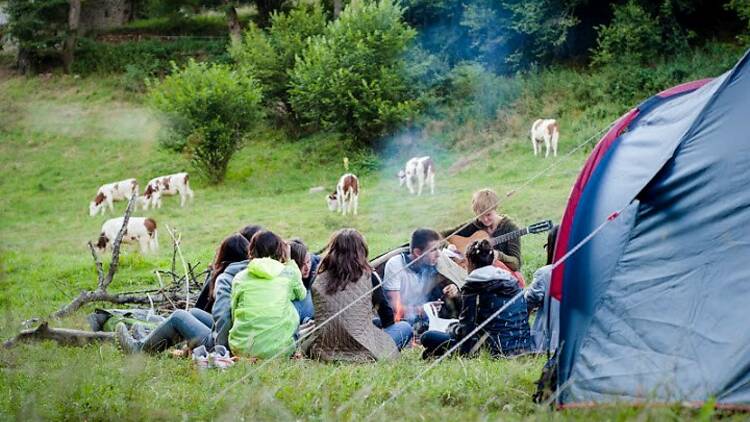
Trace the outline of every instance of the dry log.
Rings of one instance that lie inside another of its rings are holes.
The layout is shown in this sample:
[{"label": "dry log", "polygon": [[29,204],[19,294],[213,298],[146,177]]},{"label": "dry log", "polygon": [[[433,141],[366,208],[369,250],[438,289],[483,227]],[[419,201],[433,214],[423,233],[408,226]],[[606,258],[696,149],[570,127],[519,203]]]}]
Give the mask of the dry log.
[{"label": "dry log", "polygon": [[71,346],[81,346],[96,342],[105,342],[114,341],[115,335],[111,332],[95,332],[61,328],[50,328],[45,320],[37,328],[23,330],[17,335],[3,344],[5,348],[12,348],[18,343],[23,342],[49,340],[53,340],[62,345]]}]

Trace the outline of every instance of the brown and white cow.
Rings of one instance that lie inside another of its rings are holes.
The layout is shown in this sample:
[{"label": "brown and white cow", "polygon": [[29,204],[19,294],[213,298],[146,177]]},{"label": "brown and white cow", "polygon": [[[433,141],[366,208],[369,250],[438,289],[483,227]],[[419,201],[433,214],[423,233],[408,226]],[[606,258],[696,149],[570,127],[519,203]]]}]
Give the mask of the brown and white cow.
[{"label": "brown and white cow", "polygon": [[128,201],[133,194],[138,195],[138,184],[135,178],[128,179],[103,185],[99,188],[95,197],[90,203],[89,212],[91,217],[100,213],[104,214],[107,207],[110,211],[114,211],[113,202],[118,201]]},{"label": "brown and white cow", "polygon": [[353,215],[357,215],[358,207],[358,198],[360,191],[360,184],[357,176],[351,173],[346,173],[340,178],[335,191],[327,196],[327,203],[330,211],[340,211],[344,216],[351,212]]},{"label": "brown and white cow", "polygon": [[162,196],[169,196],[180,195],[180,206],[183,208],[188,198],[192,200],[194,195],[189,185],[189,175],[184,172],[169,175],[157,177],[149,181],[147,185],[141,200],[144,210],[148,210],[149,206],[153,208],[161,208],[161,200]]},{"label": "brown and white cow", "polygon": [[534,122],[531,131],[531,139],[535,157],[539,151],[541,154],[541,143],[543,142],[546,148],[545,157],[549,157],[550,147],[553,151],[554,156],[557,156],[557,151],[559,136],[559,123],[554,119],[539,119]]},{"label": "brown and white cow", "polygon": [[[130,217],[128,223],[125,234],[122,239],[122,244],[138,243],[142,253],[155,252],[158,250],[158,240],[157,225],[154,219],[142,217]],[[108,220],[102,225],[100,235],[96,247],[102,252],[108,248],[114,241],[122,226],[124,217],[116,217]]]},{"label": "brown and white cow", "polygon": [[414,187],[415,183],[417,187],[417,196],[421,195],[425,183],[429,185],[431,194],[434,194],[435,174],[435,168],[433,160],[428,156],[411,158],[406,164],[405,169],[400,170],[398,174],[400,182],[400,186],[406,185],[412,195],[415,193]]}]

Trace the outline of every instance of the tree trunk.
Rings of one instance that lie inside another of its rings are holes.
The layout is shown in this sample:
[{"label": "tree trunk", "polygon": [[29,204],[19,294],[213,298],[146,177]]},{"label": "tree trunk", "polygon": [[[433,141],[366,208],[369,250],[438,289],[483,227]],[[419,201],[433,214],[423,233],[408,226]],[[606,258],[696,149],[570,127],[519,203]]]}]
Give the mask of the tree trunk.
[{"label": "tree trunk", "polygon": [[68,31],[64,42],[62,60],[63,58],[64,71],[69,74],[71,70],[74,58],[74,53],[80,18],[81,6],[81,0],[69,0]]},{"label": "tree trunk", "polygon": [[342,10],[343,6],[343,0],[334,0],[333,3],[334,8],[333,13],[334,20],[338,18]]},{"label": "tree trunk", "polygon": [[225,0],[225,10],[227,22],[231,43],[232,46],[238,45],[241,41],[242,35],[242,29],[235,6],[228,1],[230,0]]}]

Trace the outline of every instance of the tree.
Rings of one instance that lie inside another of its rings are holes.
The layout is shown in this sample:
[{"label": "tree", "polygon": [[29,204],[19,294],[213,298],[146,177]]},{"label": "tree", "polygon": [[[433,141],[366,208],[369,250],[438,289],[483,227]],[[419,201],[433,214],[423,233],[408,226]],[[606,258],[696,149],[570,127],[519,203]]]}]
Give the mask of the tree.
[{"label": "tree", "polygon": [[74,54],[78,32],[81,9],[81,0],[69,0],[68,28],[63,48],[63,53],[62,58],[65,72],[70,74],[74,58]]},{"label": "tree", "polygon": [[34,72],[41,63],[60,59],[59,45],[63,44],[68,26],[69,5],[67,0],[38,0],[34,1],[22,0],[9,0],[6,7],[9,19],[9,33],[18,43],[17,66],[22,73]]},{"label": "tree", "polygon": [[319,3],[309,5],[301,5],[287,12],[273,12],[271,19],[271,26],[264,30],[253,25],[247,28],[242,43],[230,48],[230,54],[239,67],[245,71],[249,72],[261,82],[267,102],[280,101],[288,106],[288,97],[289,73],[294,66],[296,57],[302,55],[311,37],[322,34],[326,27],[327,20],[325,12]]},{"label": "tree", "polygon": [[536,63],[544,64],[562,55],[570,30],[578,22],[566,0],[477,0],[468,2],[463,0],[405,0],[407,22],[419,29],[419,42],[427,51],[441,55],[452,65],[468,60],[479,61],[491,70],[505,72],[527,68]]},{"label": "tree", "polygon": [[312,39],[301,57],[297,57],[295,66],[290,75],[290,102],[295,113],[305,125],[348,134],[361,143],[369,144],[408,120],[416,112],[417,104],[411,94],[404,67],[403,54],[416,33],[402,19],[402,9],[392,0],[381,0],[376,2],[353,2],[343,11],[338,20],[329,23],[324,34]]},{"label": "tree", "polygon": [[187,153],[197,169],[207,176],[211,183],[220,183],[225,176],[228,163],[233,155],[242,145],[246,133],[255,126],[262,117],[261,100],[261,90],[256,80],[247,73],[234,71],[226,65],[199,63],[192,60],[182,70],[175,66],[173,74],[158,83],[148,82],[151,105],[166,114],[168,135],[162,139],[162,145],[174,150]]}]

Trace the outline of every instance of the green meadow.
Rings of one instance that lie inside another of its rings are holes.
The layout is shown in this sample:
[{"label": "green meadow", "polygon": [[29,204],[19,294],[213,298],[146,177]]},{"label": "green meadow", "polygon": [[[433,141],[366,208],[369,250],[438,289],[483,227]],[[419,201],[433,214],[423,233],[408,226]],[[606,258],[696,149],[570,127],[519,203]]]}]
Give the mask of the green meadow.
[{"label": "green meadow", "polygon": [[[450,132],[431,131],[440,142],[411,144],[396,136],[373,154],[351,150],[344,138],[322,135],[291,141],[279,130],[261,129],[250,135],[246,146],[232,158],[225,183],[215,186],[190,173],[195,200],[182,209],[177,198],[165,198],[162,209],[134,212],[157,220],[161,248],[156,255],[142,256],[135,247],[125,247],[111,293],[155,286],[154,270],[169,268],[173,251],[167,227],[182,235],[182,250],[187,261],[205,268],[222,238],[249,223],[260,224],[286,237],[301,236],[314,251],[323,247],[333,230],[353,226],[366,235],[372,258],[408,240],[411,231],[418,227],[449,228],[469,220],[471,192],[488,186],[503,194],[514,191],[499,207],[521,226],[547,218],[559,223],[572,184],[595,141],[587,142],[627,108],[613,103],[590,109],[578,108],[566,91],[583,76],[570,70],[529,81],[518,101],[498,125]],[[589,410],[555,412],[531,401],[545,357],[529,357],[507,360],[450,358],[431,369],[418,350],[407,350],[397,362],[361,365],[325,364],[307,360],[278,360],[257,364],[241,362],[224,372],[199,372],[189,360],[160,356],[124,356],[112,343],[73,348],[42,341],[0,350],[0,419],[113,420],[367,420],[511,420],[540,419],[673,420],[716,417],[712,408],[690,410],[677,407],[637,408],[618,406]],[[159,148],[157,140],[161,125],[139,95],[122,90],[116,79],[108,77],[23,77],[0,75],[0,280],[0,337],[8,339],[31,317],[44,318],[70,301],[82,290],[96,287],[96,272],[86,242],[97,238],[102,223],[113,215],[89,217],[88,204],[101,184],[134,176],[142,186],[156,175],[192,169],[185,157]],[[330,191],[344,170],[343,157],[348,157],[363,183],[358,216],[343,217],[327,210],[323,193],[307,192],[318,185]],[[399,188],[395,174],[412,153],[430,154],[437,160],[436,194],[416,197]],[[539,113],[558,115],[563,128],[558,158],[534,157],[526,130]],[[523,271],[529,281],[534,270],[544,264],[544,234],[523,238]],[[67,319],[50,321],[53,326],[86,329],[85,317],[96,305],[89,305]],[[528,93],[556,78],[565,79],[560,91],[539,99]],[[116,203],[116,216],[124,212],[125,203]]]}]

